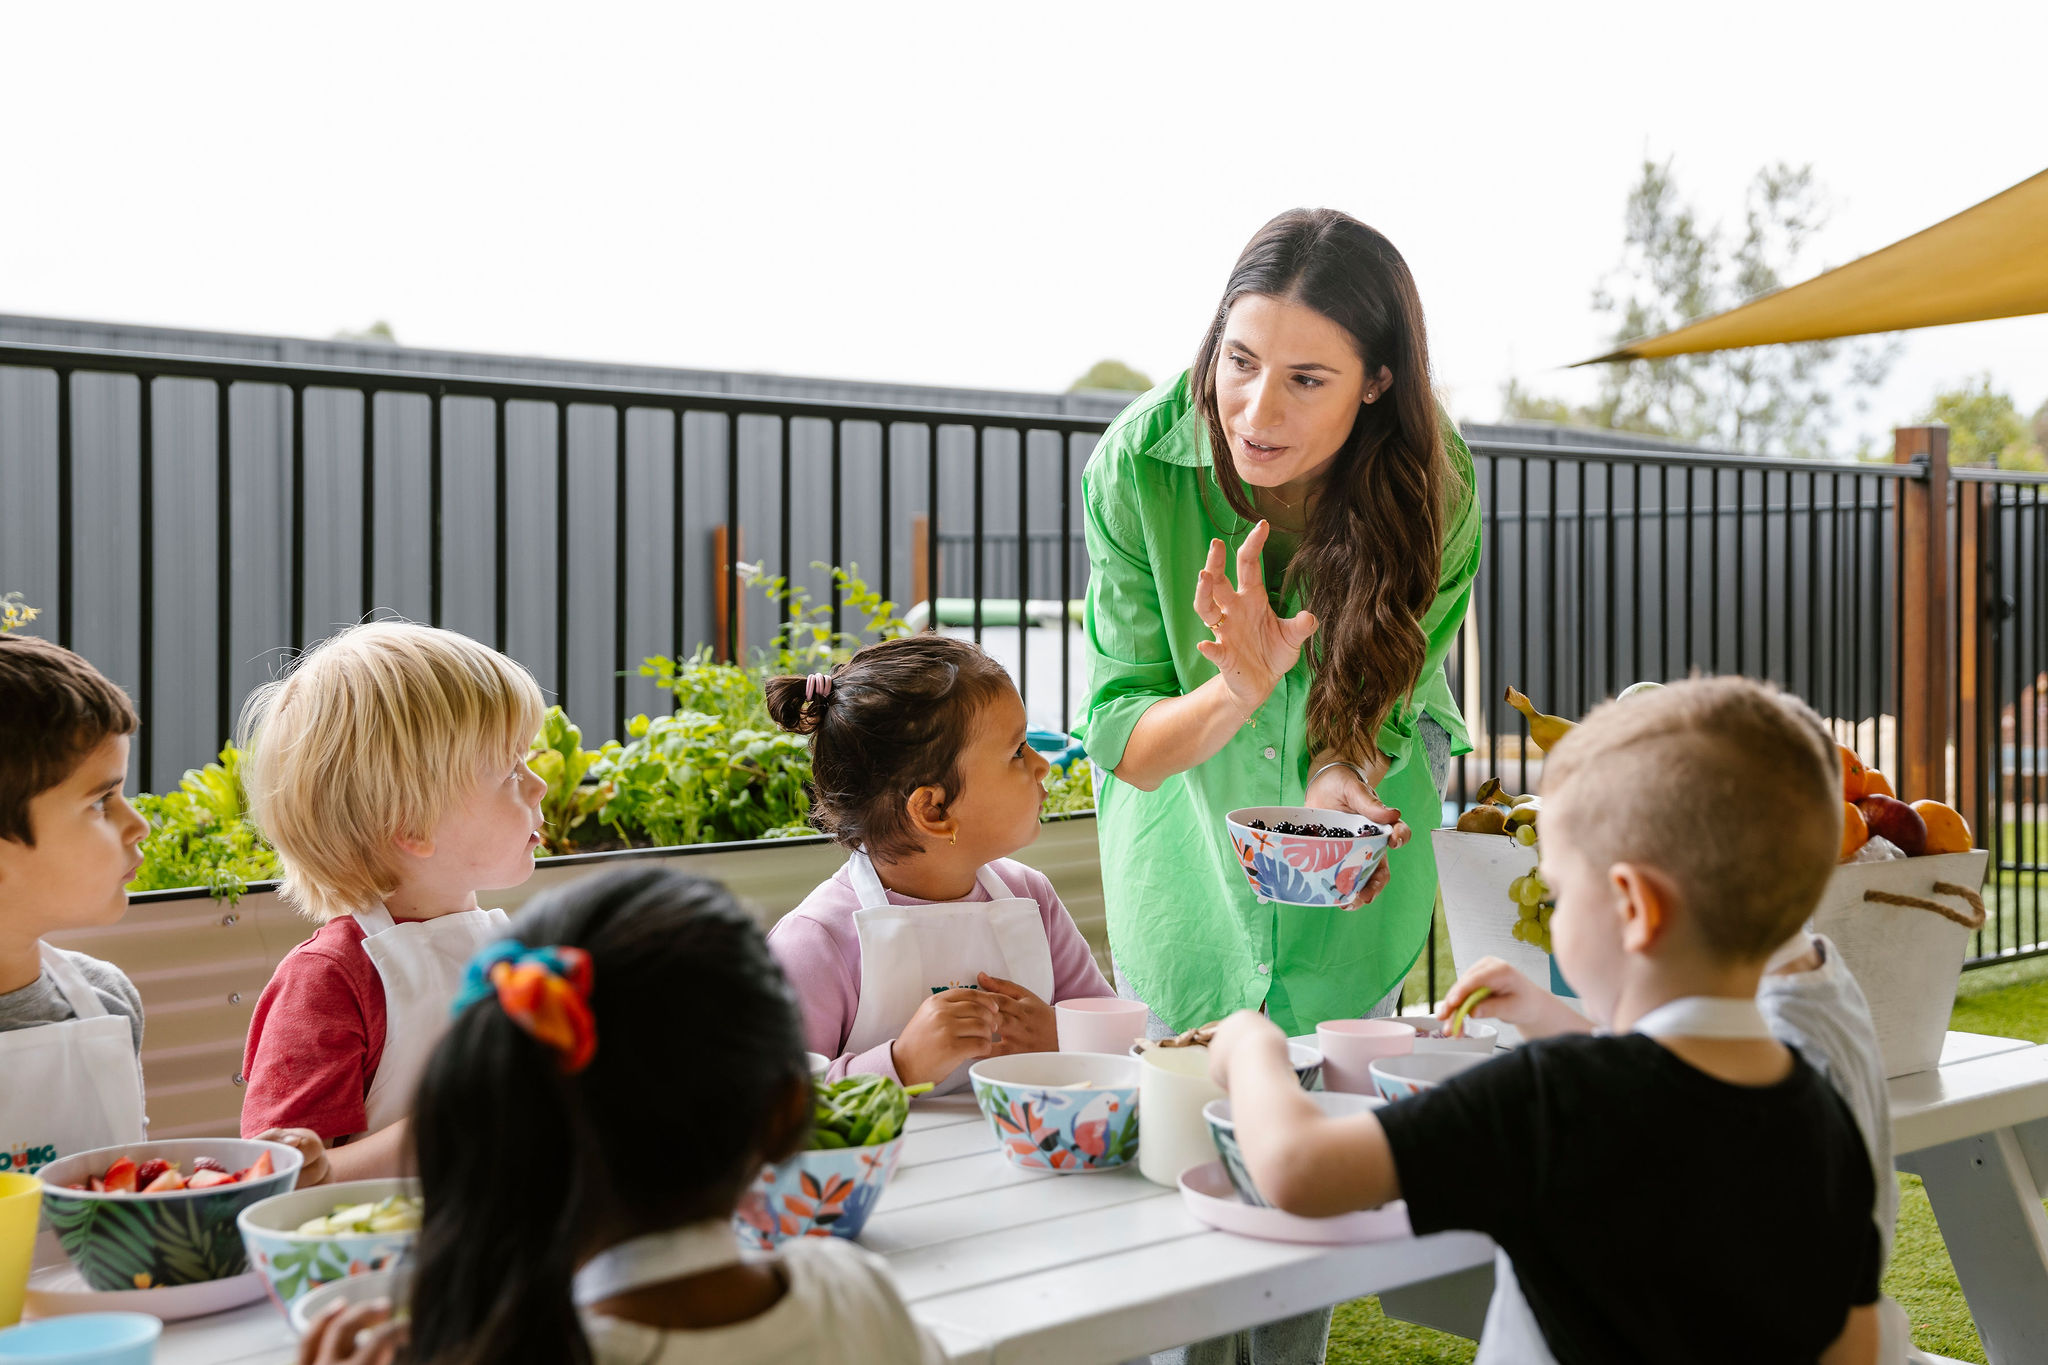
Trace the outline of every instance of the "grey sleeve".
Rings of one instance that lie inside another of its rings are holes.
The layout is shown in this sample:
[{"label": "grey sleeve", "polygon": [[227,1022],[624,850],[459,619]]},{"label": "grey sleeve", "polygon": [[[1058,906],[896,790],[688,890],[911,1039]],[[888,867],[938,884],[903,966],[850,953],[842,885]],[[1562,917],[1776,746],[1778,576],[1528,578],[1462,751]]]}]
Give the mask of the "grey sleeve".
[{"label": "grey sleeve", "polygon": [[114,964],[78,952],[59,950],[64,952],[79,968],[107,1011],[128,1017],[138,1059],[141,1055],[144,1033],[144,1012],[139,992],[131,980]]}]

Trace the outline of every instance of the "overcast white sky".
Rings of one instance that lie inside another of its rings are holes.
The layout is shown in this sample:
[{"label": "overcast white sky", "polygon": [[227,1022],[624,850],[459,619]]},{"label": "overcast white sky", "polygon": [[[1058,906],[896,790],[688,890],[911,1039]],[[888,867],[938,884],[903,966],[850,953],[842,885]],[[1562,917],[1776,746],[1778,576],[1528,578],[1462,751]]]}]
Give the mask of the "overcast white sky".
[{"label": "overcast white sky", "polygon": [[[1644,155],[1676,157],[1680,181],[1710,216],[1738,221],[1744,184],[1765,161],[1811,161],[1838,203],[1818,256],[1839,264],[1964,208],[2048,166],[2048,106],[2041,95],[2048,5],[1590,4],[890,4],[409,4],[4,6],[0,31],[0,311],[313,336],[387,317],[409,345],[1009,388],[1063,388],[1097,358],[1115,355],[1158,377],[1183,365],[1239,247],[1266,217],[1299,203],[1339,206],[1387,232],[1419,276],[1440,379],[1459,417],[1491,419],[1507,376],[1568,395],[1591,393],[1591,377],[1558,368],[1602,348],[1588,293],[1618,254],[1623,199]],[[2048,317],[1916,332],[1861,431],[1916,416],[1936,388],[1985,369],[2030,412],[2048,396]]]}]

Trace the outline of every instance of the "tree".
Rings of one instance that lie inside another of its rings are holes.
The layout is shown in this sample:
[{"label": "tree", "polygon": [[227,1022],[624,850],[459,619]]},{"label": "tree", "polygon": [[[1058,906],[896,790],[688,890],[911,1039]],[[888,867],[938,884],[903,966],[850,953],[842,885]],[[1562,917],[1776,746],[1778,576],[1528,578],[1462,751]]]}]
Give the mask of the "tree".
[{"label": "tree", "polygon": [[1143,392],[1152,388],[1152,381],[1144,374],[1115,359],[1100,360],[1070,387],[1070,392],[1085,390],[1101,390]]},{"label": "tree", "polygon": [[2009,394],[1995,390],[1987,372],[1957,388],[1938,393],[1921,420],[1941,423],[1949,427],[1949,458],[1953,465],[1985,465],[2010,469],[2048,470],[2048,458]]},{"label": "tree", "polygon": [[[1564,414],[1572,423],[1671,437],[1746,453],[1825,454],[1837,397],[1853,396],[1860,412],[1897,355],[1896,339],[1794,343],[1611,364],[1603,369],[1599,397],[1579,408],[1528,392],[1512,381],[1503,394],[1503,420]],[[1646,161],[1626,204],[1622,260],[1593,291],[1594,309],[1613,321],[1613,345],[1664,332],[1782,287],[1807,273],[1801,257],[1829,216],[1826,198],[1810,167],[1780,163],[1760,169],[1747,191],[1741,236],[1703,222],[1697,209],[1682,198],[1669,162]]]},{"label": "tree", "polygon": [[336,331],[331,339],[338,341],[363,342],[396,346],[398,342],[392,327],[387,321],[379,319],[359,331],[344,329]]}]

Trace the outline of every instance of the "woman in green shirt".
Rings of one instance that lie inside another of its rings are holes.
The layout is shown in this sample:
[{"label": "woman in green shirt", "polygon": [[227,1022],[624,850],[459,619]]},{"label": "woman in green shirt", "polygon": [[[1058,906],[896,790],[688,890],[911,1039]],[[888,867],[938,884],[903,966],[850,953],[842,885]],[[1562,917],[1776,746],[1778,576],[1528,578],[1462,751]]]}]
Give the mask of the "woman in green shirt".
[{"label": "woman in green shirt", "polygon": [[[1435,402],[1420,301],[1404,260],[1380,233],[1334,210],[1296,210],[1272,220],[1243,251],[1191,370],[1132,404],[1108,429],[1084,471],[1091,695],[1082,728],[1098,779],[1098,823],[1109,936],[1120,987],[1175,1031],[1260,1005],[1292,1034],[1326,1019],[1391,1011],[1398,986],[1425,944],[1438,884],[1427,832],[1439,825],[1444,763],[1471,747],[1442,662],[1467,606],[1481,545],[1470,454]],[[1249,805],[1304,805],[1354,812],[1395,825],[1395,850],[1349,913],[1257,903],[1226,834],[1225,812]]]}]

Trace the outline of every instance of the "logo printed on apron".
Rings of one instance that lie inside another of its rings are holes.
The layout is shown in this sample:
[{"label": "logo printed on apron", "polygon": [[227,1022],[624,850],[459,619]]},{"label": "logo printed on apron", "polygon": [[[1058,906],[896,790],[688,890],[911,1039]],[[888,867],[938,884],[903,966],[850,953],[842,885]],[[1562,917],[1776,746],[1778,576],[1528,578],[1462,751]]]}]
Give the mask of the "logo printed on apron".
[{"label": "logo printed on apron", "polygon": [[31,1172],[63,1155],[145,1139],[142,1081],[130,1020],[107,1010],[78,966],[60,951],[44,943],[40,950],[41,964],[77,1018],[0,1033],[0,1132],[0,1169]]},{"label": "logo printed on apron", "polygon": [[[977,879],[989,900],[903,905],[891,903],[867,854],[857,849],[848,860],[849,879],[861,903],[854,919],[862,954],[859,1004],[843,1050],[860,1053],[898,1037],[922,1002],[950,987],[934,985],[939,982],[974,983],[981,972],[1015,982],[1050,1004],[1055,983],[1041,906],[1031,897],[1014,895],[988,865],[977,869]],[[965,1087],[968,1063],[964,1063],[935,1088],[934,1093],[952,1093]]]}]

